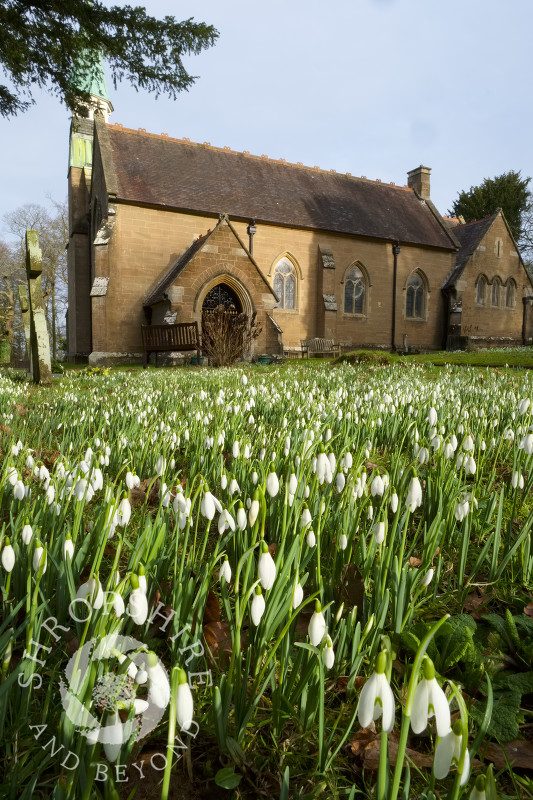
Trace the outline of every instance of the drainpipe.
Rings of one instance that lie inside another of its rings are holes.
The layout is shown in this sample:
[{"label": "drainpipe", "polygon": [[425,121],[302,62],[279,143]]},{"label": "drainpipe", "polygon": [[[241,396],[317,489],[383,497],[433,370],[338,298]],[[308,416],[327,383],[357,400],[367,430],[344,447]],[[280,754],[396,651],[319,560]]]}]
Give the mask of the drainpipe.
[{"label": "drainpipe", "polygon": [[393,288],[392,311],[391,338],[391,351],[395,352],[396,348],[395,344],[396,332],[396,302],[397,280],[397,258],[400,252],[400,244],[398,239],[392,248],[394,258],[393,275]]},{"label": "drainpipe", "polygon": [[256,224],[254,219],[252,219],[247,227],[247,233],[249,237],[249,249],[250,255],[253,255],[253,237],[257,230]]}]

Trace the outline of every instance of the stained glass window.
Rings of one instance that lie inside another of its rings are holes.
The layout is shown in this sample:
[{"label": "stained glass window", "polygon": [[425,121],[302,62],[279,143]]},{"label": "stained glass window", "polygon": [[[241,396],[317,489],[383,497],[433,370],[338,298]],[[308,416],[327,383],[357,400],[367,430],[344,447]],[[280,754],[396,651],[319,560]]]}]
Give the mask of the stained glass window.
[{"label": "stained glass window", "polygon": [[358,267],[354,267],[347,273],[345,281],[344,304],[344,312],[348,314],[364,314],[365,288],[366,290],[364,275]]},{"label": "stained glass window", "polygon": [[293,264],[288,258],[284,257],[277,264],[274,271],[273,288],[279,299],[277,306],[279,308],[294,310],[296,307],[296,294],[297,278],[295,268]]}]

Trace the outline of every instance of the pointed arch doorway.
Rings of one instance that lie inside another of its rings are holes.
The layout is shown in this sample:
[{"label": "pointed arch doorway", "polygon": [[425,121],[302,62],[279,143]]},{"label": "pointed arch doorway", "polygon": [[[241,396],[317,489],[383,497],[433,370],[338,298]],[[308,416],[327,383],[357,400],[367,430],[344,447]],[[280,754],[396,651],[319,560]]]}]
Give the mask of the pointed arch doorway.
[{"label": "pointed arch doorway", "polygon": [[222,306],[227,313],[234,314],[240,314],[243,310],[242,304],[236,292],[229,286],[225,283],[221,282],[212,287],[207,293],[202,304],[202,315],[213,311]]}]

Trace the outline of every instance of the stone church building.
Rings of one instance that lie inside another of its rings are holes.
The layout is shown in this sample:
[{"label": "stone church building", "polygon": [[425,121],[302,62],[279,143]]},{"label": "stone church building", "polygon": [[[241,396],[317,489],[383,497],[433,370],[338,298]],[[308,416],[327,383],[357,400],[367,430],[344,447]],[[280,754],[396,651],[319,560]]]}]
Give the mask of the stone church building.
[{"label": "stone church building", "polygon": [[300,340],[322,336],[348,347],[431,350],[474,342],[480,345],[520,345],[531,340],[533,329],[531,307],[533,288],[501,211],[487,219],[467,225],[441,217],[430,198],[430,168],[421,166],[408,173],[407,186],[397,186],[233,150],[107,123],[111,107],[104,80],[91,84],[91,100],[86,117],[72,119],[68,183],[70,236],[68,246],[69,298],[67,328],[69,358],[97,364],[141,360],[141,324],[197,321],[201,327],[202,312],[220,304],[256,316],[262,331],[255,343],[255,353],[278,354],[300,346]]}]

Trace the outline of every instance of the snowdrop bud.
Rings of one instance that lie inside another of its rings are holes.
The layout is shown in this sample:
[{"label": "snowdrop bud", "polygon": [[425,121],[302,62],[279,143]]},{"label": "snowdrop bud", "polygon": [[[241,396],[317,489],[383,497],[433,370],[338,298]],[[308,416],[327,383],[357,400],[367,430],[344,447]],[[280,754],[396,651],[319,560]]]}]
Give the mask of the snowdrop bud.
[{"label": "snowdrop bud", "polygon": [[[125,610],[125,605],[122,597],[119,592],[113,592],[113,600],[112,604],[115,612],[116,617],[119,618],[124,614]],[[137,672],[136,679],[139,684],[138,673]]]},{"label": "snowdrop bud", "polygon": [[252,621],[255,626],[258,626],[264,613],[265,609],[265,601],[263,596],[261,592],[261,589],[258,585],[255,590],[255,594],[251,606],[251,613]]},{"label": "snowdrop bud", "polygon": [[512,488],[516,489],[517,488],[520,476],[519,472],[515,471],[513,471],[512,476]]},{"label": "snowdrop bud", "polygon": [[382,521],[375,523],[372,529],[372,533],[377,545],[381,545],[385,538],[385,523]]},{"label": "snowdrop bud", "polygon": [[309,498],[310,492],[310,488],[307,484],[304,491],[304,498],[307,499]]},{"label": "snowdrop bud", "polygon": [[2,550],[1,558],[1,562],[4,569],[8,573],[12,571],[14,567],[15,563],[15,555],[14,550],[10,542],[9,537],[6,537],[4,546]]},{"label": "snowdrop bud", "polygon": [[340,535],[339,540],[339,549],[342,551],[346,550],[348,543],[347,537],[345,533],[344,532]]},{"label": "snowdrop bud", "polygon": [[238,509],[236,518],[238,527],[241,531],[245,530],[247,523],[247,518],[246,513],[241,502]]},{"label": "snowdrop bud", "polygon": [[155,467],[155,471],[157,475],[162,476],[165,470],[165,460],[161,454],[157,459]]},{"label": "snowdrop bud", "polygon": [[148,697],[158,708],[165,709],[170,701],[171,691],[167,673],[154,652],[147,652],[146,668],[148,685]]},{"label": "snowdrop bud", "polygon": [[25,488],[24,484],[21,480],[17,480],[13,487],[13,492],[15,499],[20,501],[24,499],[25,495]]},{"label": "snowdrop bud", "polygon": [[367,518],[369,521],[373,519],[373,507],[370,503],[367,509]]},{"label": "snowdrop bud", "polygon": [[70,533],[67,533],[63,549],[65,559],[68,556],[72,560],[74,552],[74,546],[71,537]]},{"label": "snowdrop bud", "polygon": [[131,577],[131,581],[133,588],[129,598],[128,609],[128,614],[136,624],[141,625],[146,621],[148,614],[148,602],[145,594],[139,587],[139,579],[134,573]]},{"label": "snowdrop bud", "polygon": [[424,576],[422,581],[422,585],[426,587],[430,584],[433,578],[434,574],[434,570],[433,568],[429,568]]},{"label": "snowdrop bud", "polygon": [[435,426],[437,422],[437,414],[436,410],[432,407],[429,409],[428,416],[428,421],[430,426]]},{"label": "snowdrop bud", "polygon": [[[213,495],[207,490],[203,495],[200,508],[202,515],[210,521],[213,520],[216,510],[215,499]],[[221,506],[219,510],[221,510]]]},{"label": "snowdrop bud", "polygon": [[266,488],[268,492],[272,498],[278,494],[279,490],[279,481],[272,462],[271,461],[269,469],[270,470],[266,480]]},{"label": "snowdrop bud", "polygon": [[11,467],[7,472],[7,476],[9,483],[13,486],[16,484],[19,478],[17,470],[13,467]]},{"label": "snowdrop bud", "polygon": [[180,669],[178,673],[178,685],[176,697],[176,718],[181,730],[187,730],[191,727],[193,720],[193,715],[194,707],[192,693],[187,680],[187,676],[184,670]]},{"label": "snowdrop bud", "polygon": [[321,608],[321,603],[317,599],[315,602],[315,611],[312,616],[309,623],[308,630],[309,638],[312,645],[316,647],[320,644],[326,632],[327,627]]},{"label": "snowdrop bud", "polygon": [[392,513],[396,513],[398,507],[399,501],[397,493],[394,491],[390,499],[390,506]]},{"label": "snowdrop bud", "polygon": [[43,560],[44,560],[44,564],[43,575],[46,570],[46,554],[39,539],[36,539],[35,544],[35,549],[33,555],[33,559],[32,563],[34,571],[37,572],[39,569]]},{"label": "snowdrop bud", "polygon": [[331,639],[328,634],[326,640],[326,644],[324,650],[324,663],[327,669],[330,669],[334,666],[335,656]]},{"label": "snowdrop bud", "polygon": [[27,469],[31,470],[34,466],[34,460],[31,454],[28,454],[25,464],[26,464]]},{"label": "snowdrop bud", "polygon": [[29,545],[30,542],[33,535],[32,527],[28,524],[27,524],[23,527],[22,534],[22,539],[24,543],[24,544]]},{"label": "snowdrop bud", "polygon": [[292,604],[292,608],[295,609],[300,605],[303,600],[304,594],[303,589],[300,583],[298,582],[295,587],[293,597]]},{"label": "snowdrop bud", "polygon": [[252,474],[252,481],[254,485],[256,485],[258,481],[258,474],[255,470]]},{"label": "snowdrop bud", "polygon": [[115,710],[113,714],[109,717],[108,722],[102,730],[101,728],[101,733],[105,731],[103,746],[106,757],[111,763],[115,762],[119,756],[124,739],[123,724],[120,719],[118,710]]},{"label": "snowdrop bud", "polygon": [[222,490],[225,490],[228,484],[228,481],[227,476],[224,472],[221,477],[221,486]]},{"label": "snowdrop bud", "polygon": [[307,544],[310,548],[314,547],[316,543],[316,537],[314,532],[312,528],[310,528],[306,536],[306,540]]},{"label": "snowdrop bud", "polygon": [[302,510],[301,519],[301,526],[302,528],[312,523],[312,519],[311,514],[306,504],[305,503]]},{"label": "snowdrop bud", "polygon": [[259,512],[259,507],[260,509],[258,490],[256,489],[253,500],[251,502],[248,516],[250,525],[253,526],[257,519]]},{"label": "snowdrop bud", "polygon": [[219,581],[225,580],[226,583],[230,583],[232,573],[230,564],[226,555],[224,560],[219,571]]},{"label": "snowdrop bud", "polygon": [[259,579],[264,590],[269,590],[272,586],[275,580],[276,574],[276,568],[275,563],[268,549],[267,543],[263,541],[261,544],[261,554],[259,558],[258,569]]},{"label": "snowdrop bud", "polygon": [[232,450],[232,454],[234,459],[238,458],[240,451],[239,446],[239,442],[236,440],[233,444]]},{"label": "snowdrop bud", "polygon": [[128,471],[126,475],[125,481],[127,488],[131,491],[134,487],[135,483],[134,478],[132,472]]}]

